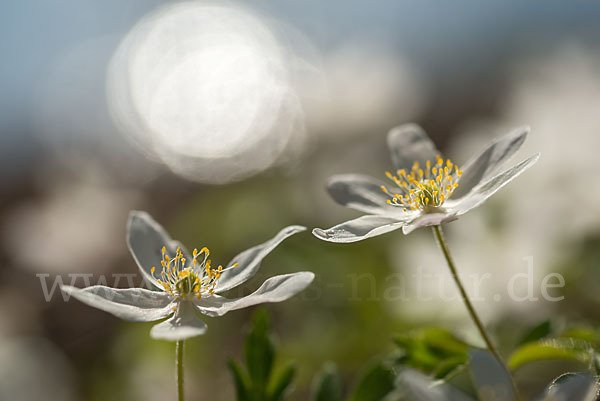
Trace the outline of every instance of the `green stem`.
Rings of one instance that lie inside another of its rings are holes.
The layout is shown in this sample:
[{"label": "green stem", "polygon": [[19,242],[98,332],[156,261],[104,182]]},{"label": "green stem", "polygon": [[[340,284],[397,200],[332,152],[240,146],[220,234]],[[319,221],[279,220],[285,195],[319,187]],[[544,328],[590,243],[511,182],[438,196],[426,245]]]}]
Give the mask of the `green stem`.
[{"label": "green stem", "polygon": [[184,401],[184,389],[183,366],[184,342],[184,340],[176,341],[176,368],[178,400],[180,401]]},{"label": "green stem", "polygon": [[[440,224],[432,227],[435,236],[440,246],[446,260],[452,276],[459,290],[462,299],[473,321],[477,327],[488,348],[502,365],[510,376],[510,372],[500,354],[490,338],[483,324],[469,298],[457,272],[456,266],[445,241],[443,233]],[[512,383],[517,399],[519,399],[517,388],[511,375]]]},{"label": "green stem", "polygon": [[462,299],[470,314],[472,319],[477,327],[486,344],[487,347],[501,362],[502,360],[496,348],[492,342],[474,308],[469,298],[457,272],[453,259],[445,242],[443,234],[440,225],[433,226],[433,230],[439,244],[446,260],[452,276],[460,292]]}]

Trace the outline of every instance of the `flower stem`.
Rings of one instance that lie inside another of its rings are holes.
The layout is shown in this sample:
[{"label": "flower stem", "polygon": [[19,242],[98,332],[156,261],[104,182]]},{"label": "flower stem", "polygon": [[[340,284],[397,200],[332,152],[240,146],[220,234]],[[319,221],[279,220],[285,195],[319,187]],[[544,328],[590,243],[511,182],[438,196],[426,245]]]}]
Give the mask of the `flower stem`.
[{"label": "flower stem", "polygon": [[183,366],[184,342],[184,340],[176,341],[176,368],[178,400],[180,401],[184,401],[184,389]]},{"label": "flower stem", "polygon": [[511,374],[500,354],[488,335],[485,328],[469,298],[457,272],[456,266],[445,241],[443,233],[440,224],[432,227],[435,236],[440,246],[446,260],[452,276],[459,290],[462,299],[473,321],[477,327],[489,350],[504,368],[511,378],[513,387],[518,401],[519,397],[518,391]]},{"label": "flower stem", "polygon": [[453,278],[460,292],[463,301],[468,310],[471,317],[478,329],[485,342],[488,349],[502,362],[502,359],[499,354],[499,353],[489,337],[469,298],[457,272],[453,259],[445,242],[441,227],[437,225],[433,227],[434,233],[444,255]]}]

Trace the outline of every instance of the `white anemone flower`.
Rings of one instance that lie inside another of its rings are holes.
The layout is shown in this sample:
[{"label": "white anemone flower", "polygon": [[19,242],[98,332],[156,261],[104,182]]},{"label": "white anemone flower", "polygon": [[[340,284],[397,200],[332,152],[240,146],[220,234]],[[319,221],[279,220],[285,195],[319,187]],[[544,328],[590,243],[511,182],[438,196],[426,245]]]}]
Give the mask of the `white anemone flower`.
[{"label": "white anemone flower", "polygon": [[503,165],[521,146],[529,131],[528,127],[518,128],[492,143],[482,152],[460,168],[449,159],[444,160],[422,128],[414,124],[407,124],[391,129],[387,138],[393,164],[397,171],[385,173],[393,185],[388,186],[369,176],[353,174],[335,175],[329,181],[327,187],[330,194],[337,203],[369,214],[343,223],[326,230],[315,228],[312,233],[322,240],[340,243],[355,242],[402,228],[405,235],[420,227],[438,225],[455,220],[459,216],[478,206],[506,184],[533,165],[540,158],[538,153],[511,167],[500,172]]},{"label": "white anemone flower", "polygon": [[304,289],[313,281],[313,272],[300,272],[275,276],[268,279],[253,293],[241,298],[229,299],[217,294],[231,289],[247,281],[256,273],[263,258],[284,240],[292,235],[305,230],[303,226],[290,226],[283,229],[271,240],[240,253],[225,267],[212,268],[208,248],[195,249],[191,254],[177,241],[171,239],[164,229],[145,212],[133,211],[129,216],[127,238],[128,246],[142,274],[156,289],[134,288],[120,289],[97,285],[80,289],[70,286],[62,286],[61,290],[86,304],[130,321],[155,321],[170,316],[167,320],[154,326],[150,333],[152,338],[176,341],[203,334],[206,330],[206,324],[197,317],[196,312],[210,316],[221,316],[230,311],[262,303],[280,302],[288,299]]}]

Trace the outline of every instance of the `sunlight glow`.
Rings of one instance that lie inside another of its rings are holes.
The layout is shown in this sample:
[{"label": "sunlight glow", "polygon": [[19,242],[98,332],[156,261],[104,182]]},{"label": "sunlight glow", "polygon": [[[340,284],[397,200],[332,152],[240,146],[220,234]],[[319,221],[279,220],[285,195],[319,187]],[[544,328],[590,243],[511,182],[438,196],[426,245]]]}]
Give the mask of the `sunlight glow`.
[{"label": "sunlight glow", "polygon": [[268,167],[278,160],[291,138],[303,133],[303,114],[299,99],[289,82],[288,56],[266,24],[248,11],[230,6],[217,6],[188,2],[166,6],[146,17],[133,28],[121,43],[110,64],[107,83],[108,99],[112,115],[122,131],[136,142],[147,155],[163,162],[176,173],[200,182],[221,183],[243,178]]}]

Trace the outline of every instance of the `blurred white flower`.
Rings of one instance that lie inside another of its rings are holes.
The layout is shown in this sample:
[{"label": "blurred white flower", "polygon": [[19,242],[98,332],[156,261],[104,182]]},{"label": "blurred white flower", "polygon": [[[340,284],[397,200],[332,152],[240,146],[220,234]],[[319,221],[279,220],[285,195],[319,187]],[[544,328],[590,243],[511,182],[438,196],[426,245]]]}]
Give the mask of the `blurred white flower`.
[{"label": "blurred white flower", "polygon": [[[597,172],[600,167],[597,151],[600,146],[600,57],[595,50],[569,43],[543,58],[530,59],[518,65],[512,83],[498,120],[477,122],[465,140],[476,140],[474,129],[484,126],[493,130],[500,129],[517,121],[528,121],[536,128],[536,134],[527,145],[528,149],[536,148],[545,154],[539,168],[505,195],[511,196],[516,192],[530,193],[543,200],[539,207],[526,207],[521,204],[511,205],[514,222],[538,237],[554,242],[571,237],[579,238],[583,235],[597,231],[600,220],[600,186],[592,184],[597,182]],[[525,227],[522,219],[527,215],[532,227]],[[554,219],[547,219],[550,214]]]},{"label": "blurred white flower", "polygon": [[[479,133],[499,130],[518,121],[528,120],[537,130],[525,147],[538,149],[545,154],[538,168],[516,183],[497,200],[502,216],[502,223],[498,235],[512,239],[510,246],[503,251],[513,255],[513,261],[530,255],[534,258],[538,281],[544,275],[555,270],[577,243],[587,235],[597,233],[600,222],[600,186],[595,185],[600,164],[597,153],[600,142],[600,57],[594,50],[571,43],[559,47],[551,53],[539,58],[530,58],[517,64],[510,87],[499,117],[495,120],[473,122],[457,147],[468,141],[475,143],[487,139]],[[533,204],[508,201],[517,197],[541,200]],[[481,235],[493,235],[493,227],[480,227]],[[493,266],[502,269],[508,268],[497,263],[492,255]]]},{"label": "blurred white flower", "polygon": [[114,239],[124,236],[122,221],[138,198],[137,192],[131,190],[91,184],[73,179],[68,183],[49,175],[44,183],[45,194],[43,198],[22,203],[9,213],[2,227],[3,246],[7,249],[15,264],[26,268],[35,273],[46,272],[58,274],[63,273],[99,273],[109,268],[113,258],[118,256],[121,251],[118,243]]},{"label": "blurred white flower", "polygon": [[427,98],[427,89],[424,80],[413,66],[394,49],[374,42],[352,40],[324,52],[320,57],[319,69],[313,68],[311,73],[304,74],[298,84],[298,88],[305,106],[307,123],[312,134],[317,135],[325,134],[346,137],[350,135],[367,135],[374,125],[383,125],[401,120],[411,120],[417,117],[422,110]]},{"label": "blurred white flower", "polygon": [[37,338],[0,338],[0,399],[4,400],[21,401],[40,400],[44,399],[70,401],[77,399],[71,366],[63,354],[55,346],[45,339]]},{"label": "blurred white flower", "polygon": [[[195,250],[190,255],[179,242],[172,240],[160,225],[145,212],[131,212],[128,224],[128,242],[129,248],[142,274],[158,291],[137,288],[117,289],[98,285],[80,289],[70,286],[61,286],[62,291],[91,306],[103,310],[123,319],[133,321],[155,321],[173,315],[169,319],[154,326],[151,331],[152,338],[176,341],[203,334],[206,329],[205,323],[198,319],[195,311],[210,316],[221,316],[231,311],[262,303],[284,301],[306,288],[313,280],[314,274],[310,272],[301,272],[270,277],[255,292],[242,298],[228,299],[217,294],[233,288],[247,281],[258,271],[262,259],[286,238],[306,229],[300,226],[289,226],[280,231],[273,239],[240,253],[225,267],[212,268],[208,249]],[[160,274],[156,269],[158,265]]]}]

